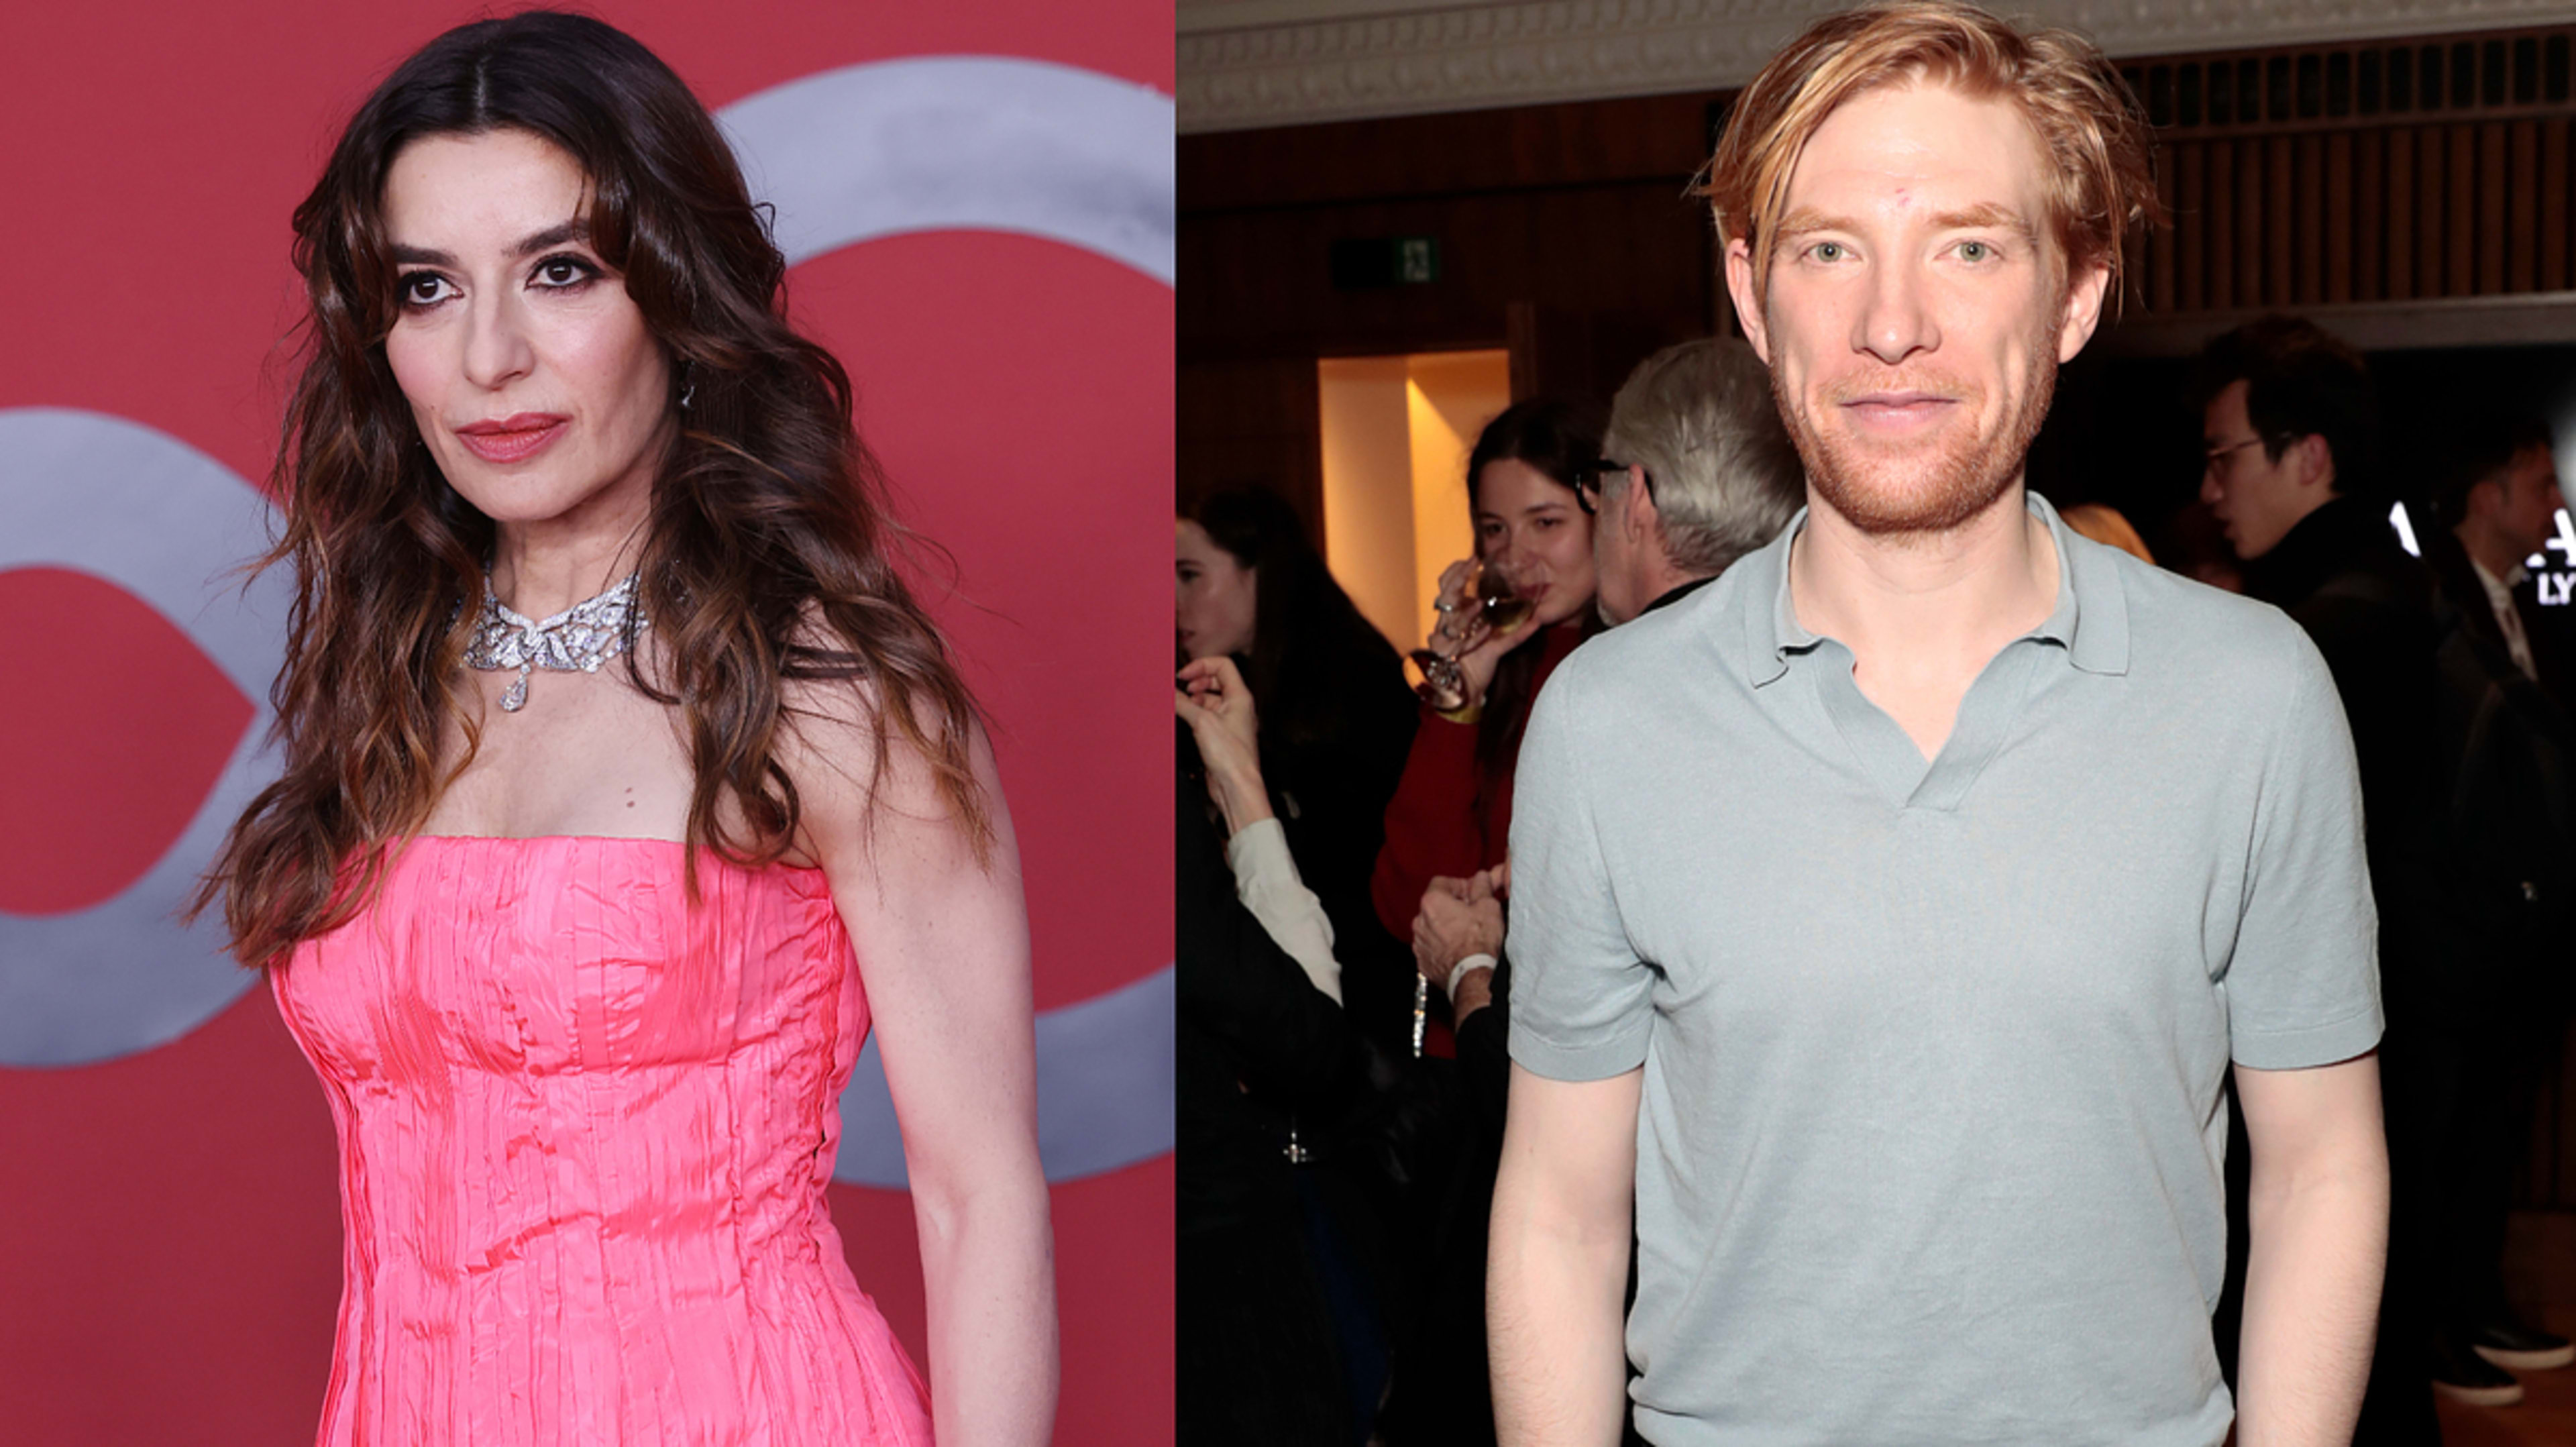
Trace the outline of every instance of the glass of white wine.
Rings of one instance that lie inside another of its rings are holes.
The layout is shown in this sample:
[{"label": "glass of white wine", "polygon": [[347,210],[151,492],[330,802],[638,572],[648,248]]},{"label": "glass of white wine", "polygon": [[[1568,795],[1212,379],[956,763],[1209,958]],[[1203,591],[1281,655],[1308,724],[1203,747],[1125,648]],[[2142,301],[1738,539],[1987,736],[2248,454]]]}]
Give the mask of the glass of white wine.
[{"label": "glass of white wine", "polygon": [[[1453,712],[1465,703],[1466,681],[1457,658],[1498,634],[1507,634],[1523,627],[1533,616],[1548,581],[1545,572],[1532,561],[1506,553],[1491,559],[1471,558],[1465,588],[1471,608],[1469,619],[1460,626],[1457,650],[1446,654],[1429,649],[1414,650],[1410,656],[1424,675],[1416,692],[1436,709]],[[1429,979],[1417,973],[1411,1033],[1412,1054],[1422,1056],[1428,1016]]]},{"label": "glass of white wine", "polygon": [[1465,583],[1467,617],[1458,624],[1454,649],[1445,652],[1430,648],[1414,649],[1409,656],[1424,676],[1416,692],[1436,709],[1453,712],[1466,704],[1466,679],[1456,659],[1495,636],[1521,628],[1533,614],[1544,583],[1529,563],[1508,553],[1492,558],[1470,558]]}]

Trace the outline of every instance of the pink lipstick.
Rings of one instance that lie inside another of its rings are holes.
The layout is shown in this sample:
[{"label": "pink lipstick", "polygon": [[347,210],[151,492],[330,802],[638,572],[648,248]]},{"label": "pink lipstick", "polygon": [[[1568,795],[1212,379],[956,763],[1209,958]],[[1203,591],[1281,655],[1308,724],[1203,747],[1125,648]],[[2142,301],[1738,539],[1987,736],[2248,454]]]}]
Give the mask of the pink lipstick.
[{"label": "pink lipstick", "polygon": [[487,462],[506,464],[525,460],[547,447],[565,431],[570,419],[560,414],[522,413],[499,419],[477,422],[453,429],[458,437],[468,449]]}]

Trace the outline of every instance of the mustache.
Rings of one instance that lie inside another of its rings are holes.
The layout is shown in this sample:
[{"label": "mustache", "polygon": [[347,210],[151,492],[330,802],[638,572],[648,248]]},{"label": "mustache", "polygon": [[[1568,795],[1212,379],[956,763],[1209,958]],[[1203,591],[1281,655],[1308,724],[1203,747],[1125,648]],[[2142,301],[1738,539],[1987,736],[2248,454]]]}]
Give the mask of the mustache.
[{"label": "mustache", "polygon": [[1970,379],[1930,369],[1892,369],[1884,372],[1859,374],[1832,379],[1817,389],[1819,400],[1832,405],[1843,405],[1873,397],[1902,393],[1959,402],[1983,398],[1986,389]]}]

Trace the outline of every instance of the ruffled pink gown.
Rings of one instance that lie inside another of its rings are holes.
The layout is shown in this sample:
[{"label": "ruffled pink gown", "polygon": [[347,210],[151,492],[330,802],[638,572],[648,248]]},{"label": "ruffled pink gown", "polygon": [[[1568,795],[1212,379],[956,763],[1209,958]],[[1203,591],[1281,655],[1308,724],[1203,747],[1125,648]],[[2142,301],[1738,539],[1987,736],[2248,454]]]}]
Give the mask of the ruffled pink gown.
[{"label": "ruffled pink gown", "polygon": [[824,1199],[839,1136],[835,1103],[870,1023],[852,949],[819,870],[742,870],[702,854],[698,908],[685,902],[682,846],[665,841],[554,837],[519,840],[422,837],[397,855],[378,905],[346,926],[304,944],[272,979],[285,1021],[324,1082],[341,1145],[346,1277],[320,1440],[327,1447],[570,1447],[574,1444],[908,1447],[931,1442],[923,1381],[849,1271]]}]

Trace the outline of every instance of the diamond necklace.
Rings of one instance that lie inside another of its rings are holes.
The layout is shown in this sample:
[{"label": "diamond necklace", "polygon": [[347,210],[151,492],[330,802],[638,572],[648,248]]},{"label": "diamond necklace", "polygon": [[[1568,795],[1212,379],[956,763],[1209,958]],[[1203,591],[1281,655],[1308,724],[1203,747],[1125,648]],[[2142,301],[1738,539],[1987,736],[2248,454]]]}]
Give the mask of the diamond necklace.
[{"label": "diamond necklace", "polygon": [[630,631],[639,635],[649,624],[634,599],[640,574],[633,574],[604,592],[541,621],[533,621],[498,602],[487,567],[482,608],[463,658],[468,666],[485,672],[516,668],[519,674],[499,699],[503,711],[516,712],[524,706],[532,670],[597,672],[602,663],[625,650]]}]

